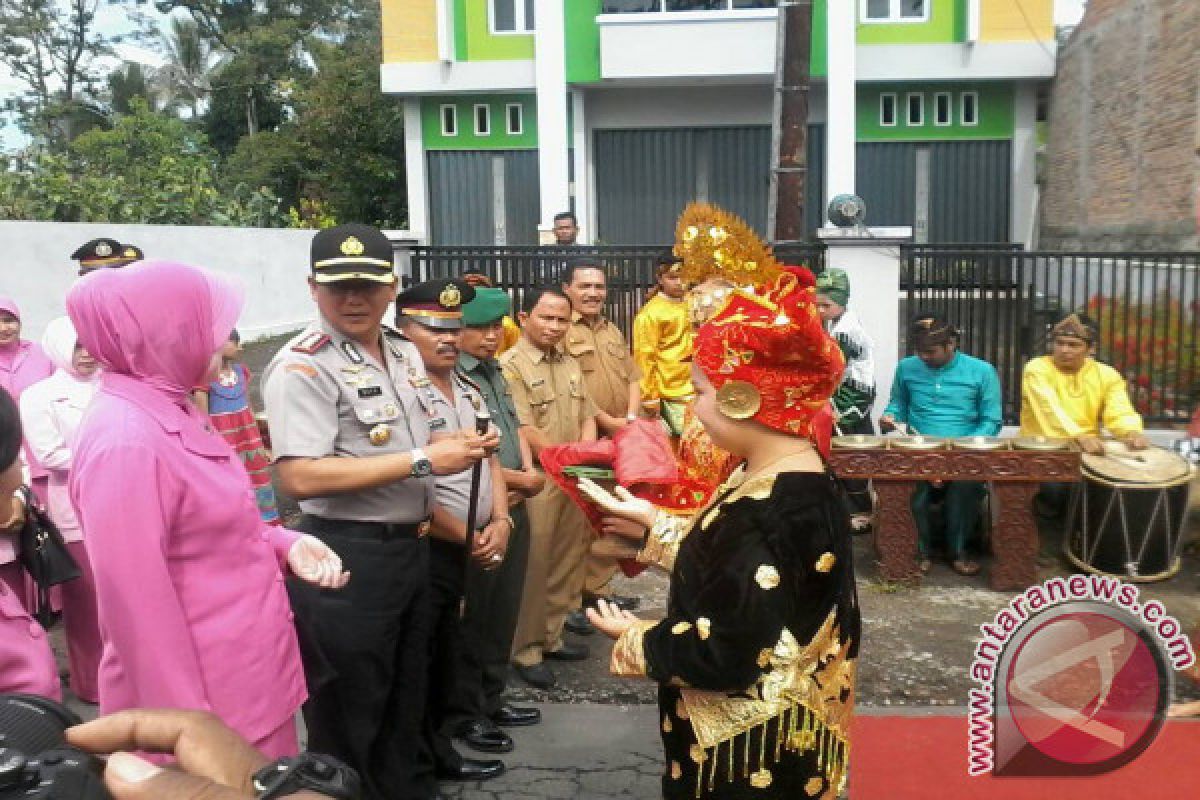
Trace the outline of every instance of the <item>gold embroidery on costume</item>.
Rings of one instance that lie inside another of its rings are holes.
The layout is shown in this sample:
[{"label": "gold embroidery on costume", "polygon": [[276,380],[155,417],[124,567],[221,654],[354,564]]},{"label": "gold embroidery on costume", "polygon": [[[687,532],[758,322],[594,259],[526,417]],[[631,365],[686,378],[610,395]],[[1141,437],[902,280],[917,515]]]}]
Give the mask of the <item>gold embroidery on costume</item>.
[{"label": "gold embroidery on costume", "polygon": [[771,771],[765,768],[757,771],[750,776],[750,783],[752,787],[761,789],[768,788],[772,784],[773,778]]},{"label": "gold embroidery on costume", "polygon": [[777,588],[780,583],[780,576],[778,570],[773,566],[764,564],[759,566],[755,574],[755,582],[764,590],[771,590]]},{"label": "gold embroidery on costume", "polygon": [[821,556],[820,556],[815,565],[815,569],[821,573],[827,573],[831,571],[836,562],[836,558],[831,552],[826,552]]},{"label": "gold embroidery on costume", "polygon": [[705,617],[699,617],[696,622],[696,626],[698,635],[701,640],[706,640],[709,638],[711,630],[711,621]]},{"label": "gold embroidery on costume", "polygon": [[678,550],[694,521],[692,517],[672,515],[664,511],[659,511],[642,548],[637,555],[637,560],[642,563],[657,565],[668,572],[672,570]]},{"label": "gold embroidery on costume", "polygon": [[670,767],[670,774],[673,780],[678,780],[682,777],[682,772],[681,766],[678,762],[672,761]]},{"label": "gold embroidery on costume", "polygon": [[772,649],[769,648],[765,648],[761,650],[757,659],[757,664],[760,669],[766,669],[770,667],[773,653]]},{"label": "gold embroidery on costume", "polygon": [[[848,750],[847,738],[854,701],[853,689],[856,664],[849,656],[852,641],[841,642],[834,609],[810,641],[803,648],[786,628],[771,651],[770,668],[749,691],[733,694],[696,690],[683,690],[680,707],[686,704],[697,743],[703,750],[717,752],[722,744],[728,744],[731,754],[739,737],[749,738],[756,727],[764,738],[773,723],[777,731],[777,752],[772,756],[778,761],[780,751],[805,752],[816,750],[816,759],[834,796],[845,779]],[[732,759],[723,779],[732,780],[734,775]]]},{"label": "gold embroidery on costume", "polygon": [[690,719],[689,713],[685,702],[682,697],[677,701],[676,708],[676,716],[685,721]]},{"label": "gold embroidery on costume", "polygon": [[643,647],[644,633],[656,623],[640,620],[626,629],[618,639],[614,645],[610,662],[610,673],[616,676],[629,677],[641,677],[647,675],[647,667]]},{"label": "gold embroidery on costume", "polygon": [[814,797],[820,792],[824,782],[819,776],[814,776],[805,784],[805,790],[808,795]]},{"label": "gold embroidery on costume", "polygon": [[698,745],[692,745],[689,751],[690,758],[697,764],[703,764],[707,758],[705,750]]},{"label": "gold embroidery on costume", "polygon": [[661,725],[663,733],[671,733],[673,729],[673,725],[669,716],[670,715],[664,715],[662,721],[662,725]]},{"label": "gold embroidery on costume", "polygon": [[672,634],[677,635],[684,634],[692,628],[692,624],[686,621],[682,621],[675,624],[671,629]]}]

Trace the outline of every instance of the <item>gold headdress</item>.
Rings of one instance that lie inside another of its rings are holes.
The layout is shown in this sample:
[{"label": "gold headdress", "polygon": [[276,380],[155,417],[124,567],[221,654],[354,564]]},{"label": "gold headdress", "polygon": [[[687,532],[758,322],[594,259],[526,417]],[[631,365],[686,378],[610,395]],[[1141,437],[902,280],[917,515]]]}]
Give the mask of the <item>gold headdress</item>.
[{"label": "gold headdress", "polygon": [[1096,332],[1094,328],[1086,323],[1076,314],[1071,313],[1051,328],[1051,338],[1059,336],[1068,336],[1078,338],[1090,343],[1096,340]]},{"label": "gold headdress", "polygon": [[677,223],[674,253],[682,262],[681,275],[691,286],[712,278],[724,278],[739,286],[749,285],[759,287],[773,283],[782,271],[770,249],[754,231],[739,217],[707,203],[691,203],[684,210]]}]

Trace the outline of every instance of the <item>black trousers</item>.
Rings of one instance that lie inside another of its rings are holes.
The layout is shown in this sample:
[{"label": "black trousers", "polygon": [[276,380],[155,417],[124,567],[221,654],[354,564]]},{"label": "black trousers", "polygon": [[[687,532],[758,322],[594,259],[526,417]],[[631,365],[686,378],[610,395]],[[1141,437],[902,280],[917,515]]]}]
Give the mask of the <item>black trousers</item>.
[{"label": "black trousers", "polygon": [[466,588],[466,614],[461,623],[461,642],[454,686],[447,700],[445,723],[452,731],[463,723],[489,716],[497,711],[505,703],[503,695],[507,685],[513,637],[519,614],[530,542],[529,517],[522,503],[510,510],[514,525],[503,564],[495,570],[487,571],[472,569]]},{"label": "black trousers", "polygon": [[463,647],[460,617],[464,583],[465,551],[461,545],[434,538],[430,540],[430,598],[429,611],[431,634],[429,645],[428,678],[428,704],[422,745],[428,759],[440,769],[455,769],[462,764],[462,756],[453,748],[452,733],[447,724],[449,700],[457,682],[457,670]]},{"label": "black trousers", "polygon": [[424,538],[389,536],[379,525],[328,520],[306,515],[297,527],[318,537],[337,553],[352,576],[348,585],[340,591],[319,590],[294,580],[289,585],[311,695],[303,710],[309,737],[309,749],[338,757],[358,770],[363,780],[363,800],[427,800],[438,795],[433,769],[420,745],[424,721],[429,641],[429,547]]}]

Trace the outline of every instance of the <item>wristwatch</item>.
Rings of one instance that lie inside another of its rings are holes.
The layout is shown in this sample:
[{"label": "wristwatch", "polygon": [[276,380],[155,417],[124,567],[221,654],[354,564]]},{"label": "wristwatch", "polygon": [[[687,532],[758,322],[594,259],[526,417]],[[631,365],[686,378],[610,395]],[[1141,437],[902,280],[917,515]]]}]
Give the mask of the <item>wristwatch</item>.
[{"label": "wristwatch", "polygon": [[332,756],[310,753],[302,753],[297,756],[280,758],[255,773],[252,780],[257,800],[271,800],[307,790],[340,800],[361,800],[361,781],[357,771]]},{"label": "wristwatch", "polygon": [[433,473],[433,465],[423,450],[419,448],[415,448],[409,452],[413,463],[410,470],[410,477],[417,478],[427,477]]}]

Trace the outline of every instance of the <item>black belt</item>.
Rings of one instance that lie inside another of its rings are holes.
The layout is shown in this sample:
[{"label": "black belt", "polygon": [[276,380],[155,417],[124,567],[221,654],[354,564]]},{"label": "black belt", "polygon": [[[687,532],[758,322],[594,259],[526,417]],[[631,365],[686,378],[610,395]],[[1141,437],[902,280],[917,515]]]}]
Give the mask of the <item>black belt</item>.
[{"label": "black belt", "polygon": [[428,520],[412,523],[386,523],[327,518],[304,514],[305,521],[309,524],[300,526],[318,534],[330,534],[347,538],[381,541],[397,539],[418,539],[425,536],[430,528]]}]

